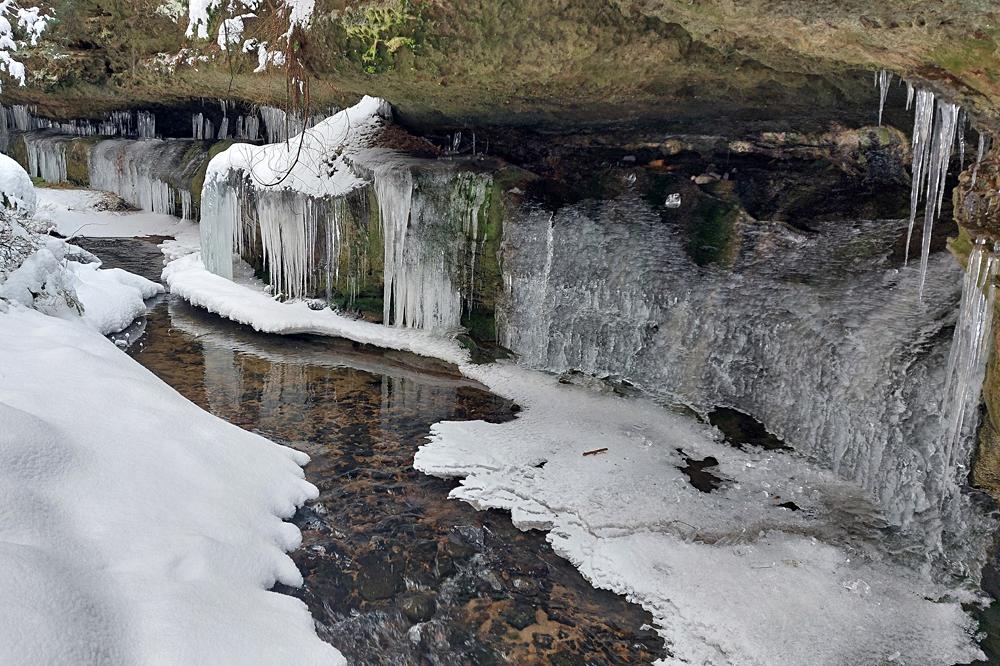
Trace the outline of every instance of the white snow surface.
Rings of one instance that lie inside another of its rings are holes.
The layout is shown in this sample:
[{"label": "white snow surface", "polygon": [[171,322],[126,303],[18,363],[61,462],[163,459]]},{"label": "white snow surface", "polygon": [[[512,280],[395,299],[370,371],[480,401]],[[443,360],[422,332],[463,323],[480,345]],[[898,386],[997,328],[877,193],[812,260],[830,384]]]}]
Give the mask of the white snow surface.
[{"label": "white snow surface", "polygon": [[26,214],[34,213],[36,206],[36,194],[35,189],[30,178],[21,165],[7,155],[0,153],[0,196],[5,197],[12,205],[16,209]]},{"label": "white snow surface", "polygon": [[[58,239],[36,235],[30,253],[0,280],[0,598],[0,664],[345,664],[342,655],[317,637],[309,611],[299,599],[267,591],[275,584],[302,585],[301,575],[286,553],[300,546],[301,534],[288,520],[299,505],[319,494],[301,472],[309,457],[240,429],[198,408],[126,355],[101,335],[122,329],[146,311],[143,300],[161,291],[163,286],[119,269],[103,270],[90,254]],[[65,224],[56,210],[55,225]],[[19,234],[33,233],[18,224]]]},{"label": "white snow surface", "polygon": [[55,230],[65,237],[125,237],[170,236],[193,247],[198,247],[199,228],[196,223],[179,219],[170,215],[142,211],[134,212],[118,212],[97,210],[97,205],[108,196],[101,191],[78,189],[37,188],[38,209],[36,215],[41,220],[48,221]]},{"label": "white snow surface", "polygon": [[317,638],[309,612],[300,600],[266,590],[277,582],[299,586],[302,578],[286,552],[300,545],[300,532],[285,520],[305,501],[318,495],[316,488],[304,480],[301,467],[308,457],[222,421],[189,402],[83,322],[58,319],[17,305],[3,305],[0,317],[0,557],[0,664],[343,664],[341,654]]},{"label": "white snow surface", "polygon": [[348,162],[351,156],[368,147],[371,139],[377,135],[385,120],[391,118],[391,109],[386,101],[366,95],[355,105],[341,111],[281,143],[258,145],[239,143],[233,145],[213,158],[208,167],[205,180],[207,188],[213,181],[227,178],[234,172],[244,174],[256,189],[287,189],[318,197],[340,195],[366,183],[351,170]]},{"label": "white snow surface", "polygon": [[[549,530],[548,540],[596,586],[620,593],[649,609],[669,648],[662,664],[796,665],[939,664],[965,662],[982,656],[974,641],[975,624],[959,605],[977,598],[973,591],[931,583],[911,564],[890,557],[891,537],[878,529],[878,512],[858,488],[788,452],[742,451],[721,443],[715,430],[642,399],[627,399],[561,383],[554,377],[506,363],[473,366],[455,341],[423,331],[386,327],[309,309],[304,303],[278,303],[262,291],[259,284],[233,282],[208,272],[195,252],[168,264],[162,275],[172,291],[194,304],[263,332],[326,334],[457,363],[462,373],[521,405],[523,410],[512,423],[445,422],[434,425],[428,443],[417,451],[414,467],[428,474],[463,479],[451,495],[478,507],[507,509],[518,527]],[[711,470],[726,482],[710,495],[694,489],[677,467],[685,464],[679,449],[694,460],[714,455],[720,464]],[[803,510],[794,512],[777,505],[791,500]],[[587,457],[582,453],[602,448],[607,452]]]}]

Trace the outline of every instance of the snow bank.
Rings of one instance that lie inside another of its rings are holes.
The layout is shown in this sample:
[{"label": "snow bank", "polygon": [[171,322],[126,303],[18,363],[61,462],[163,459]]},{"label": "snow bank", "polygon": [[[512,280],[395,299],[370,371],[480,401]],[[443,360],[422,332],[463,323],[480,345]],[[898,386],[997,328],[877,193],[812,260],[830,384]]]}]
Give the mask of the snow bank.
[{"label": "snow bank", "polygon": [[285,552],[299,546],[299,530],[283,521],[318,491],[304,480],[300,467],[308,458],[215,418],[184,399],[82,322],[65,321],[10,304],[0,314],[0,502],[0,593],[6,601],[0,608],[0,663],[79,663],[210,664],[221,663],[344,664],[340,654],[317,638],[306,606],[296,598],[265,591],[277,582],[298,586],[302,578]]},{"label": "snow bank", "polygon": [[[146,312],[144,300],[164,291],[162,285],[119,269],[105,270],[100,268],[100,262],[82,263],[73,260],[74,246],[57,239],[43,240],[38,248],[4,279],[0,281],[0,299],[65,319],[80,319],[102,334],[110,334],[121,330]],[[93,258],[88,252],[88,256],[75,258]]]},{"label": "snow bank", "polygon": [[165,267],[162,275],[171,292],[200,307],[229,319],[252,327],[261,332],[283,334],[310,333],[345,338],[365,344],[404,351],[457,363],[465,361],[468,355],[453,341],[425,331],[397,329],[341,316],[329,310],[312,311],[305,302],[280,303],[264,292],[261,285],[241,284],[209,272],[202,262],[200,253],[191,253],[169,262]]},{"label": "snow bank", "polygon": [[[972,591],[931,583],[905,555],[894,555],[894,537],[880,528],[879,514],[859,489],[787,452],[742,451],[721,443],[712,429],[644,400],[625,399],[560,384],[556,378],[506,363],[476,367],[454,341],[418,330],[391,328],[348,319],[327,311],[312,311],[303,303],[280,304],[261,291],[259,285],[239,284],[207,272],[196,253],[169,264],[163,274],[171,290],[194,304],[264,332],[327,334],[458,363],[463,374],[520,403],[524,410],[512,423],[448,422],[433,425],[430,442],[418,450],[414,466],[429,474],[463,479],[451,495],[481,508],[508,509],[518,527],[546,529],[556,551],[574,563],[594,585],[621,593],[650,610],[670,652],[664,664],[933,664],[966,662],[982,655],[974,642],[975,626],[959,604],[976,599]],[[723,487],[709,495],[694,489],[680,470],[686,458],[703,459],[709,455],[719,460],[711,470],[725,481]],[[802,510],[794,511],[780,505],[791,501]]]},{"label": "snow bank", "polygon": [[25,214],[32,214],[36,206],[36,196],[35,189],[29,176],[17,162],[5,154],[0,154],[0,196],[8,201],[13,208]]}]

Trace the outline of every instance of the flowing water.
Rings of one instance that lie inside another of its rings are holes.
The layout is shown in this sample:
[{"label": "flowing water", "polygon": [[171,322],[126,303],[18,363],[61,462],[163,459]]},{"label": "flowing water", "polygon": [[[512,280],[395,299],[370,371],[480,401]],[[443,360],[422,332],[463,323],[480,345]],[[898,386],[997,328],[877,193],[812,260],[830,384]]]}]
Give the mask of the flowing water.
[{"label": "flowing water", "polygon": [[[307,452],[312,458],[305,476],[320,488],[320,496],[294,517],[303,532],[303,546],[292,555],[306,579],[302,590],[282,589],[308,603],[320,634],[356,664],[646,664],[663,655],[663,642],[644,626],[652,620],[648,614],[613,594],[592,588],[568,562],[555,555],[541,534],[516,530],[505,513],[476,511],[464,503],[446,499],[452,484],[413,471],[412,457],[434,421],[476,419],[499,421],[513,418],[513,406],[437,362],[328,339],[265,336],[200,311],[169,295],[152,302],[149,315],[119,337],[132,339],[131,355],[199,406],[237,425]],[[111,266],[118,266],[157,279],[161,260],[158,249],[149,241],[92,239],[81,243]]]}]

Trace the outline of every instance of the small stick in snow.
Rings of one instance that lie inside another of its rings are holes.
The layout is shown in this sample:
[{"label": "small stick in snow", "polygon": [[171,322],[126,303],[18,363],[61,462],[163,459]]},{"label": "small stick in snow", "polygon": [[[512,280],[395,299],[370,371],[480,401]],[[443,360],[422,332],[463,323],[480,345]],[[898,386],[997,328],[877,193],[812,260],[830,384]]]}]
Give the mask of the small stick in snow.
[{"label": "small stick in snow", "polygon": [[586,451],[581,455],[585,456],[590,456],[599,454],[604,453],[608,451],[607,446],[602,448],[594,449],[595,450]]}]

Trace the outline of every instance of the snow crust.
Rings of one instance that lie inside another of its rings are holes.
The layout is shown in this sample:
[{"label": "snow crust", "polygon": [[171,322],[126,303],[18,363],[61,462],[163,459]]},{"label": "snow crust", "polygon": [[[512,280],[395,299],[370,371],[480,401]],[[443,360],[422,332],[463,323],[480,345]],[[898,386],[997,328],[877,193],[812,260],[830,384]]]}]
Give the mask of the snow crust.
[{"label": "snow crust", "polygon": [[[167,265],[163,275],[171,290],[194,304],[264,332],[325,334],[456,362],[464,375],[519,403],[524,409],[512,423],[444,422],[433,425],[429,443],[417,451],[414,467],[428,474],[462,479],[451,495],[477,507],[507,509],[518,527],[549,530],[548,540],[596,586],[621,593],[650,610],[670,652],[662,664],[933,664],[965,662],[982,656],[974,641],[975,624],[962,610],[961,603],[977,599],[972,590],[930,582],[904,553],[893,553],[893,538],[861,489],[786,452],[742,451],[723,444],[712,429],[645,400],[621,398],[559,383],[555,377],[507,363],[473,366],[455,341],[420,330],[393,328],[348,319],[329,311],[312,311],[303,303],[278,303],[252,283],[239,284],[208,272],[195,252]],[[694,489],[679,469],[686,457],[700,459],[715,456],[724,486],[710,495]],[[792,500],[801,512],[778,506]],[[586,456],[582,453],[603,448],[607,452]]]}]

